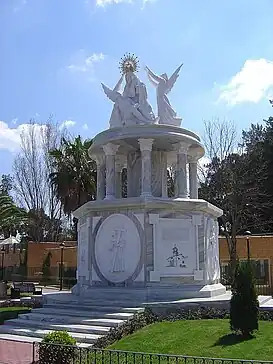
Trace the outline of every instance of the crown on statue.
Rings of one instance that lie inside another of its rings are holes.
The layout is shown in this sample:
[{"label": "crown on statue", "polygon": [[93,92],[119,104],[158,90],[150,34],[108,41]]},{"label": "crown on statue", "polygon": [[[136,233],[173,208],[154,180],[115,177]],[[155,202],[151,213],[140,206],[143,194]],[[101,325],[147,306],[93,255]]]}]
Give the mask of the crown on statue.
[{"label": "crown on statue", "polygon": [[124,74],[128,73],[129,72],[137,72],[139,68],[139,62],[138,57],[134,54],[126,53],[121,59],[121,60],[119,63],[119,68],[121,73]]}]

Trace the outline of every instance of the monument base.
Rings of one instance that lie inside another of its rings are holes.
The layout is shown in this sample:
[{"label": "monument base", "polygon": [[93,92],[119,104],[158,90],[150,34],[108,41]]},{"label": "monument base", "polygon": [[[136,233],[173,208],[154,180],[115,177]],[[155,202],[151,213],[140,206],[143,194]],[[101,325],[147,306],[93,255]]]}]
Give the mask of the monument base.
[{"label": "monument base", "polygon": [[119,293],[131,295],[136,299],[143,301],[176,300],[184,298],[209,297],[225,294],[225,287],[220,284],[220,274],[217,217],[221,215],[222,211],[204,200],[160,198],[139,196],[132,198],[88,202],[75,212],[75,216],[79,218],[78,261],[77,284],[73,289],[73,293],[84,297],[100,295],[103,291],[115,289]]},{"label": "monument base", "polygon": [[73,294],[83,299],[104,299],[109,297],[111,293],[116,299],[119,295],[123,296],[130,297],[131,301],[136,303],[155,302],[177,301],[182,299],[191,298],[209,298],[222,295],[226,293],[226,289],[222,284],[218,283],[219,284],[214,284],[202,286],[195,285],[171,286],[159,286],[153,285],[146,287],[138,287],[133,288],[127,287],[98,287],[94,286],[90,287],[83,287],[79,284],[75,285],[72,289]]}]

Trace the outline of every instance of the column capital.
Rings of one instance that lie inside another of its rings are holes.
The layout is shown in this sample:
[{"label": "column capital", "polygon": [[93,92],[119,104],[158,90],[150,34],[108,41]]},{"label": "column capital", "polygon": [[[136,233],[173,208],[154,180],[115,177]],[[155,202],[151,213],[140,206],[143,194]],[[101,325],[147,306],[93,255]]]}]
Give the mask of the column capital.
[{"label": "column capital", "polygon": [[120,146],[112,143],[109,143],[102,146],[104,152],[106,156],[110,156],[108,155],[114,156],[116,153],[119,147]]},{"label": "column capital", "polygon": [[185,142],[180,142],[176,144],[175,143],[175,148],[178,153],[181,154],[187,154],[189,148],[189,144]]},{"label": "column capital", "polygon": [[152,151],[153,139],[140,138],[139,140],[138,138],[138,140],[140,147],[141,152],[144,151]]}]

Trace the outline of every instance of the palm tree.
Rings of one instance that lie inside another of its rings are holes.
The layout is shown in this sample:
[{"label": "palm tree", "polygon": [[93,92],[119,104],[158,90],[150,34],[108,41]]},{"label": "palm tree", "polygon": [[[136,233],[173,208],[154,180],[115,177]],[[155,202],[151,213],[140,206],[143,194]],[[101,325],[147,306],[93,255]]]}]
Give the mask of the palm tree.
[{"label": "palm tree", "polygon": [[64,213],[70,216],[73,211],[89,200],[94,200],[96,197],[96,163],[89,156],[88,151],[93,141],[88,139],[83,141],[79,135],[73,140],[68,140],[62,137],[61,146],[59,149],[51,150],[50,155],[53,160],[53,167],[55,170],[49,177],[57,197],[61,203]]},{"label": "palm tree", "polygon": [[27,217],[25,210],[18,207],[13,203],[12,198],[7,194],[4,193],[0,194],[0,229],[3,234],[4,232],[4,235],[8,235],[17,227],[26,221],[26,217]]}]

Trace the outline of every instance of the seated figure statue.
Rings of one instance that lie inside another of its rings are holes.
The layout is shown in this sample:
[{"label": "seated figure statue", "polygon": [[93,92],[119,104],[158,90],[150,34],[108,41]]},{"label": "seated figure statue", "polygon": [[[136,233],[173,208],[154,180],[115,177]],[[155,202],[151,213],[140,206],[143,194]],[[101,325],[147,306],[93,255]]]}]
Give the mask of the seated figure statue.
[{"label": "seated figure statue", "polygon": [[122,76],[113,90],[102,84],[103,89],[105,93],[110,100],[114,102],[114,105],[110,120],[110,127],[116,127],[129,125],[146,124],[151,124],[155,122],[155,117],[152,109],[150,105],[147,100],[147,93],[146,86],[138,78],[133,72],[128,72],[125,76],[126,83],[122,95],[119,91],[123,80],[123,76]]}]

